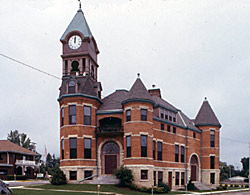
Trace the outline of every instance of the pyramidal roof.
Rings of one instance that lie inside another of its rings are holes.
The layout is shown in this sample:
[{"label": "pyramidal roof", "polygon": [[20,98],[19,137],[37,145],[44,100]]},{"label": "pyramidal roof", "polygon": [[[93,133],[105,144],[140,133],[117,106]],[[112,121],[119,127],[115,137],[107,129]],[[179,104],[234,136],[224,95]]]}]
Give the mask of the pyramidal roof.
[{"label": "pyramidal roof", "polygon": [[205,99],[194,121],[196,126],[202,126],[206,125],[211,126],[221,126],[221,125],[215,114],[212,109],[206,98]]},{"label": "pyramidal roof", "polygon": [[77,12],[69,25],[63,34],[60,40],[64,40],[66,38],[67,34],[73,31],[77,31],[81,32],[84,36],[85,37],[92,37],[92,34],[85,18],[83,12],[81,8],[77,11]]},{"label": "pyramidal roof", "polygon": [[129,94],[127,99],[143,99],[153,101],[151,96],[144,85],[140,78],[137,78],[135,82],[129,91]]}]

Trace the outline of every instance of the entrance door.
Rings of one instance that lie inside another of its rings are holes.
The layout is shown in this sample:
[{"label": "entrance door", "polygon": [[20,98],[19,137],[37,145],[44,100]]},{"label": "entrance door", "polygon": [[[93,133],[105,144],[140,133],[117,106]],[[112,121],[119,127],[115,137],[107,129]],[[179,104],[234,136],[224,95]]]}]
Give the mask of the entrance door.
[{"label": "entrance door", "polygon": [[114,172],[117,168],[117,155],[105,155],[105,174],[114,174]]},{"label": "entrance door", "polygon": [[172,187],[172,172],[169,172],[168,175],[168,181],[170,189],[171,191]]},{"label": "entrance door", "polygon": [[192,181],[196,181],[196,166],[195,165],[191,165],[191,179]]}]

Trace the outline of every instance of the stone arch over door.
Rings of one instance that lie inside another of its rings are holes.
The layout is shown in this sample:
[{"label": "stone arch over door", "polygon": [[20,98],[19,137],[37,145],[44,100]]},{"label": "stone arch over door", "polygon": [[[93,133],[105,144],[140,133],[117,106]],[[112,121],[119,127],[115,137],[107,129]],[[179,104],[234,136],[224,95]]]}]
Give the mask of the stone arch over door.
[{"label": "stone arch over door", "polygon": [[190,179],[193,181],[199,181],[199,172],[200,174],[199,167],[199,160],[197,155],[196,154],[192,154],[194,155],[191,155],[190,162]]},{"label": "stone arch over door", "polygon": [[118,144],[116,142],[112,141],[107,141],[109,142],[104,143],[101,150],[101,159],[102,171],[101,169],[102,174],[114,174],[114,172],[120,165],[120,148]]}]

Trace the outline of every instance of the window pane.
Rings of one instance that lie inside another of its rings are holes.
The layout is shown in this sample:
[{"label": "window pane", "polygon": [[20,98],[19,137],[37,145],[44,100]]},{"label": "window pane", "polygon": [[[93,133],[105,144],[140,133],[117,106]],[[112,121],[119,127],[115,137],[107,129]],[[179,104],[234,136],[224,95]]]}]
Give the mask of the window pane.
[{"label": "window pane", "polygon": [[77,139],[75,138],[70,138],[70,147],[71,149],[76,148],[77,148]]},{"label": "window pane", "polygon": [[87,106],[84,106],[84,115],[86,116],[90,116],[91,114],[91,107]]},{"label": "window pane", "polygon": [[157,142],[157,149],[158,151],[162,151],[162,143],[161,142]]},{"label": "window pane", "polygon": [[126,142],[127,147],[131,147],[131,136],[127,136],[126,139],[127,137]]},{"label": "window pane", "polygon": [[141,137],[141,146],[147,146],[147,136],[143,135]]},{"label": "window pane", "polygon": [[168,120],[168,112],[169,111],[165,110],[165,119]]},{"label": "window pane", "polygon": [[87,138],[85,138],[84,141],[84,148],[86,148],[90,149],[91,147],[91,139]]},{"label": "window pane", "polygon": [[147,110],[146,109],[142,109],[141,112],[141,119],[142,121],[146,121],[147,119]]},{"label": "window pane", "polygon": [[141,170],[141,179],[148,179],[148,170]]},{"label": "window pane", "polygon": [[61,140],[61,146],[63,150],[64,148],[64,139]]},{"label": "window pane", "polygon": [[76,113],[76,106],[72,105],[74,106],[69,106],[69,114],[71,115],[75,115]]},{"label": "window pane", "polygon": [[64,117],[64,108],[62,108],[61,111],[61,116]]}]

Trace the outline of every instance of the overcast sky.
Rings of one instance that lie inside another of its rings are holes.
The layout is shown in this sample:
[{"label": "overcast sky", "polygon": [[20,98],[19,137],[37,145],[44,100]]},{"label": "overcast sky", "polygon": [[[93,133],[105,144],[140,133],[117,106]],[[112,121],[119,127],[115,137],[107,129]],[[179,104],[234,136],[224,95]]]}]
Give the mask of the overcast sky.
[{"label": "overcast sky", "polygon": [[[98,45],[100,52],[98,60],[99,64],[99,79],[102,83],[104,97],[115,90],[123,88],[129,89],[140,71],[142,80],[148,89],[154,84],[161,89],[162,95],[165,99],[181,110],[191,118],[195,117],[205,97],[207,97],[210,103],[222,125],[221,132],[221,160],[239,167],[241,158],[249,154],[247,144],[250,140],[250,102],[250,75],[250,0],[244,0],[84,0],[82,6],[85,16]],[[8,0],[0,0],[0,53],[11,57],[57,76],[61,77],[62,61],[60,56],[62,52],[62,46],[59,40],[78,9],[78,0],[24,0],[20,1]],[[37,145],[38,152],[44,155],[44,144],[50,152],[59,156],[59,106],[57,100],[59,94],[60,80],[45,75],[23,66],[0,56],[0,87],[1,91],[0,112],[0,139],[5,139],[10,130],[18,130],[27,134]],[[246,142],[245,144],[227,140],[224,138]]]}]

